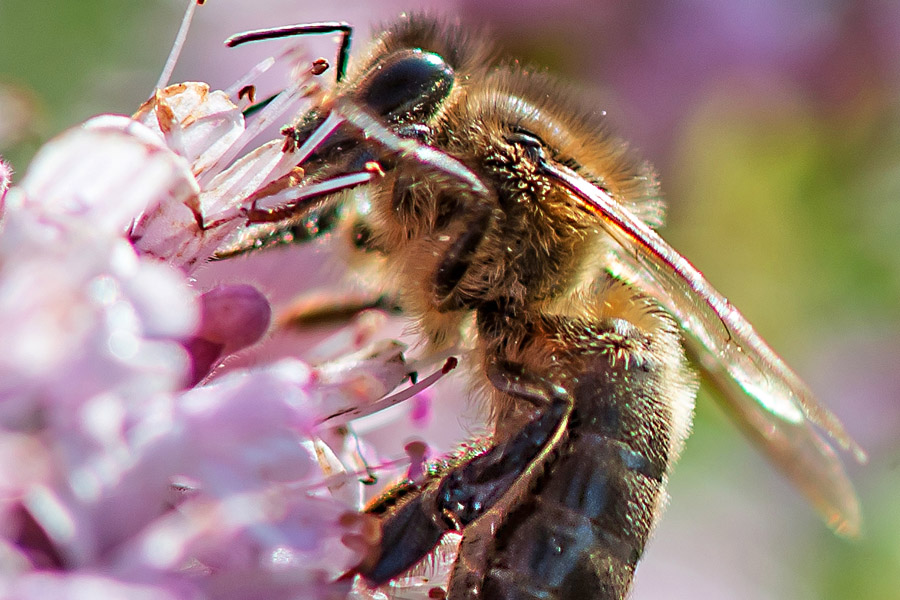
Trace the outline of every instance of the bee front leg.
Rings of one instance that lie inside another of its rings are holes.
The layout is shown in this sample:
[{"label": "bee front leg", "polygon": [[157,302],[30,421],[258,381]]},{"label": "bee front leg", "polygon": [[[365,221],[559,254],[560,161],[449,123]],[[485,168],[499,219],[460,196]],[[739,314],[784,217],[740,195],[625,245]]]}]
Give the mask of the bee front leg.
[{"label": "bee front leg", "polygon": [[468,210],[461,219],[463,223],[462,233],[458,235],[444,255],[434,275],[434,293],[436,304],[441,311],[457,310],[465,306],[464,299],[453,293],[468,270],[475,254],[481,245],[493,221],[493,207],[488,203],[475,200],[469,206]]},{"label": "bee front leg", "polygon": [[236,236],[214,253],[213,260],[225,260],[253,252],[280,246],[302,244],[316,239],[330,232],[338,222],[340,207],[334,204],[321,204],[305,210],[299,210],[291,216],[275,222],[251,222]]}]

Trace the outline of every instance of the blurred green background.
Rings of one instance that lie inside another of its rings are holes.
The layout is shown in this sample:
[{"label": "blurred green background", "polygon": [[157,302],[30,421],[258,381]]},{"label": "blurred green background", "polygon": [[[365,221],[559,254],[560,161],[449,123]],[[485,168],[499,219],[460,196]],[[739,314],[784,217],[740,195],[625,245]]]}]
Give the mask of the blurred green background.
[{"label": "blurred green background", "polygon": [[[852,543],[831,535],[797,494],[747,445],[704,393],[699,397],[695,432],[671,481],[672,502],[638,572],[635,598],[838,599],[900,599],[900,82],[900,3],[874,0],[851,3],[815,0],[790,5],[773,0],[750,4],[731,0],[505,2],[481,0],[415,2],[349,0],[333,7],[302,0],[210,0],[200,10],[175,80],[200,79],[222,88],[269,50],[225,51],[220,40],[239,30],[294,22],[341,19],[357,25],[356,50],[363,48],[371,27],[406,10],[425,8],[489,27],[507,54],[544,66],[583,89],[659,171],[671,209],[664,235],[733,301],[844,422],[871,455],[868,466],[847,464],[864,504],[865,537]],[[183,2],[97,0],[61,1],[0,0],[0,152],[22,175],[38,145],[65,128],[99,112],[132,112],[150,93],[179,23]],[[311,41],[315,54],[334,55],[328,39]]]}]

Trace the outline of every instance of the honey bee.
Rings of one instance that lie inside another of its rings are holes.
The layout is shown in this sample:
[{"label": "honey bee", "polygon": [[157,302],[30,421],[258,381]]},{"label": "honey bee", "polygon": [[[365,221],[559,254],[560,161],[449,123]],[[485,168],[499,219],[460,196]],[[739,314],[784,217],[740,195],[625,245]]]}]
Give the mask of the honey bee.
[{"label": "honey bee", "polygon": [[[446,593],[448,598],[625,598],[636,567],[665,502],[667,477],[689,431],[698,379],[687,357],[714,384],[733,418],[809,499],[837,532],[853,536],[861,520],[855,494],[831,446],[814,427],[821,427],[842,447],[864,456],[837,420],[698,271],[653,231],[662,224],[663,209],[655,173],[608,130],[604,114],[590,108],[548,75],[497,61],[490,45],[460,26],[409,15],[388,27],[374,42],[367,56],[321,105],[301,117],[287,130],[286,152],[318,139],[302,160],[307,186],[376,168],[380,176],[367,179],[369,212],[356,211],[350,231],[357,246],[378,256],[390,275],[387,287],[433,348],[468,348],[474,388],[490,403],[491,442],[433,466],[424,481],[402,483],[367,507],[379,520],[379,538],[355,572],[376,586],[398,577],[434,550],[447,532],[460,532],[463,537]],[[286,228],[332,214],[348,197],[329,188],[314,201],[277,211],[250,210],[250,219]],[[233,43],[291,33],[343,31],[349,41],[349,28],[341,24],[320,24],[239,35]],[[259,244],[253,233],[222,252],[236,254]]]}]

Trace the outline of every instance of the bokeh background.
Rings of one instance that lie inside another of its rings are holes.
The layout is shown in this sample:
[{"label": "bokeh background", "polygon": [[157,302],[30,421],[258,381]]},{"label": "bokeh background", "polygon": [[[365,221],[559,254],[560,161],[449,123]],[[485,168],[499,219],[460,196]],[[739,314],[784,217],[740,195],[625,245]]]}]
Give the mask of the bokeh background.
[{"label": "bokeh background", "polygon": [[[223,88],[272,48],[224,49],[220,40],[240,30],[297,22],[340,19],[355,24],[355,50],[362,51],[373,27],[407,10],[426,9],[489,28],[506,54],[543,66],[580,88],[658,168],[670,209],[664,236],[726,294],[798,371],[870,453],[869,465],[847,464],[862,500],[866,532],[858,542],[833,537],[801,499],[738,434],[704,391],[699,398],[694,433],[671,481],[671,504],[639,569],[634,598],[750,599],[900,599],[900,4],[883,0],[743,3],[735,0],[614,1],[444,0],[431,2],[347,0],[333,4],[303,0],[209,0],[199,13],[174,80],[201,80]],[[22,176],[34,151],[51,136],[97,112],[132,112],[151,92],[185,6],[182,1],[58,0],[0,0],[0,152]],[[264,288],[307,268],[294,262],[258,274]],[[312,55],[334,56],[333,42],[327,38],[309,41]],[[474,427],[451,408],[441,407],[462,429]],[[325,284],[323,273],[305,278]],[[237,277],[213,272],[210,279]]]}]

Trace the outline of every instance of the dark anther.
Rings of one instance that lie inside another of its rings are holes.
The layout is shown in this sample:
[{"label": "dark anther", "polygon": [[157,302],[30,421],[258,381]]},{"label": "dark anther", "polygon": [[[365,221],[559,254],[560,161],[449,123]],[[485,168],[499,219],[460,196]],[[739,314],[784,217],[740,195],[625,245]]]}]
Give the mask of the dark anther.
[{"label": "dark anther", "polygon": [[248,85],[243,87],[239,90],[237,95],[238,99],[248,98],[250,103],[255,103],[255,95],[256,89],[254,85]]},{"label": "dark anther", "polygon": [[298,147],[298,130],[293,126],[286,126],[281,129],[280,133],[285,137],[284,143],[282,147],[282,152],[287,153],[294,152]]},{"label": "dark anther", "polygon": [[325,72],[330,66],[327,60],[323,58],[319,58],[314,60],[312,64],[311,71],[312,74],[318,76]]}]

